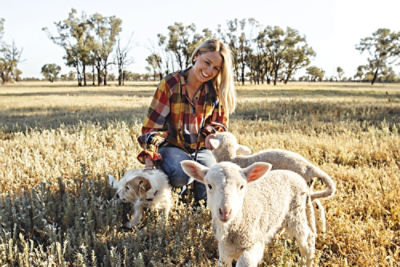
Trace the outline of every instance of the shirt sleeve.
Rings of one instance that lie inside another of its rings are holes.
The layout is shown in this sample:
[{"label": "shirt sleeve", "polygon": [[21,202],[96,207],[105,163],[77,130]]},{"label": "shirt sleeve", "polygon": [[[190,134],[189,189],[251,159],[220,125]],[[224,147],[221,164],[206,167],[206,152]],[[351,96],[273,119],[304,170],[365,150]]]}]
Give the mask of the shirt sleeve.
[{"label": "shirt sleeve", "polygon": [[228,127],[229,119],[229,115],[224,112],[224,110],[223,106],[219,107],[217,106],[213,111],[212,115],[206,121],[205,126],[201,134],[205,137],[212,133],[221,132],[227,131]]},{"label": "shirt sleeve", "polygon": [[162,80],[154,95],[147,114],[142,127],[142,134],[137,139],[140,145],[144,149],[138,154],[137,158],[141,163],[145,164],[145,158],[148,157],[154,161],[160,160],[161,156],[158,152],[158,148],[165,140],[168,134],[167,123],[167,118],[170,113],[170,91],[165,80]]}]

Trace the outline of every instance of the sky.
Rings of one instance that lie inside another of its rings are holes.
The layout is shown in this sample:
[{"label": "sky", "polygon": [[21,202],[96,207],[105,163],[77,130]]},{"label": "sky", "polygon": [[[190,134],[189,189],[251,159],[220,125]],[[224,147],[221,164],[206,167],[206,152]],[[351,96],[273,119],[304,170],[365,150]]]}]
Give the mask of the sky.
[{"label": "sky", "polygon": [[326,77],[338,75],[336,69],[340,66],[347,77],[355,75],[357,66],[367,63],[368,54],[362,54],[354,48],[362,38],[368,37],[379,28],[388,28],[393,31],[400,31],[400,22],[399,18],[400,0],[241,0],[204,0],[200,1],[184,0],[65,0],[0,0],[0,18],[5,19],[3,41],[10,43],[14,41],[17,47],[22,48],[22,61],[19,65],[23,77],[35,77],[42,78],[40,71],[43,64],[54,63],[62,66],[62,74],[72,70],[64,65],[64,50],[52,42],[41,28],[46,27],[53,33],[57,33],[54,23],[66,19],[72,8],[76,9],[78,13],[85,12],[88,16],[98,12],[104,16],[115,16],[122,19],[122,31],[120,35],[122,44],[126,43],[132,35],[132,46],[130,54],[134,61],[127,69],[132,72],[146,73],[146,58],[152,51],[152,46],[157,45],[157,33],[168,34],[167,27],[181,21],[184,25],[195,24],[198,32],[205,28],[215,31],[218,25],[225,27],[227,20],[249,18],[255,18],[262,26],[278,26],[284,29],[290,27],[297,30],[299,34],[306,37],[307,42],[317,54],[310,64],[325,70]]}]

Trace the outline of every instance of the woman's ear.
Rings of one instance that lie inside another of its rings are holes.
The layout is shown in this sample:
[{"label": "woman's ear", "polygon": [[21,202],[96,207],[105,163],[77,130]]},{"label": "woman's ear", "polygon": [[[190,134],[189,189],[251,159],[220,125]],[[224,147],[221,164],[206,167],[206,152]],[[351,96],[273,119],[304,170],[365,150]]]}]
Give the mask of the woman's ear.
[{"label": "woman's ear", "polygon": [[196,64],[194,63],[196,62],[199,55],[199,51],[197,51],[197,53],[193,56],[192,63],[192,64]]}]

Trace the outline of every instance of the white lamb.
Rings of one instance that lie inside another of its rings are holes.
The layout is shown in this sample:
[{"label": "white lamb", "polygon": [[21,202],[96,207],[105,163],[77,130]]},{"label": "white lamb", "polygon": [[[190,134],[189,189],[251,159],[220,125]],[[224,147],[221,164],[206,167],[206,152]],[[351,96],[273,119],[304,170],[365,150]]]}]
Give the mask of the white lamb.
[{"label": "white lamb", "polygon": [[[313,178],[316,177],[321,179],[326,186],[325,190],[318,191],[314,193],[312,199],[331,197],[335,194],[336,188],[335,183],[330,176],[318,167],[310,162],[302,156],[294,152],[280,149],[271,149],[263,150],[257,153],[250,155],[251,151],[248,147],[238,144],[237,140],[233,134],[229,132],[224,132],[215,134],[215,137],[210,139],[210,143],[213,148],[213,153],[217,161],[217,162],[226,161],[234,162],[243,168],[248,166],[255,162],[266,162],[272,164],[272,169],[275,170],[280,169],[293,171],[302,176],[308,184],[312,184]],[[317,213],[318,226],[318,230],[325,233],[326,227],[325,212],[323,207],[319,200],[315,200],[313,203]]]},{"label": "white lamb", "polygon": [[231,266],[233,260],[237,261],[236,266],[257,266],[262,259],[265,246],[269,243],[278,231],[283,228],[297,240],[301,255],[306,258],[306,266],[311,266],[315,251],[315,240],[316,236],[315,221],[311,199],[314,195],[309,189],[304,179],[294,172],[287,170],[278,170],[270,171],[271,164],[260,162],[255,163],[244,169],[231,162],[224,162],[218,163],[210,168],[204,166],[194,161],[186,160],[181,163],[183,169],[187,174],[206,185],[207,191],[207,205],[211,211],[214,234],[218,242],[219,264],[223,266]]}]

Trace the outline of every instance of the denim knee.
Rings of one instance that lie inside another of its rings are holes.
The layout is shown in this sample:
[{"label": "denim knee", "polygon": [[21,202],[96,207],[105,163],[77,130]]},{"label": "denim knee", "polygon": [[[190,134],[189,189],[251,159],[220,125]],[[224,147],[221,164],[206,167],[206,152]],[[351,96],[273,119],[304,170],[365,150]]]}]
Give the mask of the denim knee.
[{"label": "denim knee", "polygon": [[183,160],[189,160],[192,158],[184,151],[176,147],[170,147],[162,147],[158,150],[163,159],[160,165],[160,167],[167,175],[169,179],[170,185],[173,187],[181,187],[191,182],[191,178],[182,170],[180,162]]}]

